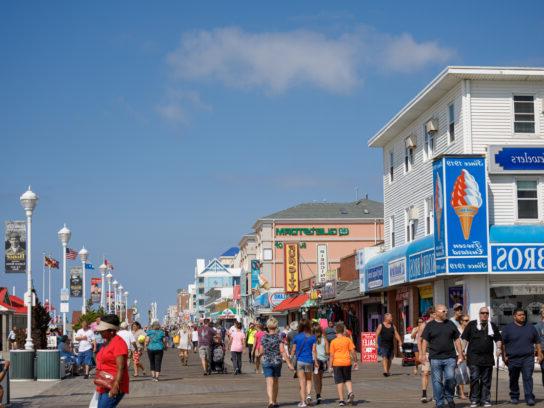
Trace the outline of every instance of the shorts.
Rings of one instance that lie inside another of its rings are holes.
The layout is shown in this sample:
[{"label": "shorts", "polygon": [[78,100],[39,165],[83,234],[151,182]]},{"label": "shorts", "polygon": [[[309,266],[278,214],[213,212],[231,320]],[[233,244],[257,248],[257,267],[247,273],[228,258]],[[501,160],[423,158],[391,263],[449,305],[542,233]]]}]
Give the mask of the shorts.
[{"label": "shorts", "polygon": [[195,348],[195,350],[198,345],[198,341],[193,341],[192,344],[193,344],[193,348]]},{"label": "shorts", "polygon": [[264,377],[266,378],[270,377],[277,378],[281,377],[281,373],[282,365],[281,363],[277,365],[263,365],[263,369]]},{"label": "shorts", "polygon": [[413,351],[414,353],[418,353],[419,351],[418,345],[416,344],[414,344],[413,347]]},{"label": "shorts", "polygon": [[326,361],[318,360],[319,367],[319,371],[322,372],[323,372],[327,370],[328,362]]},{"label": "shorts", "polygon": [[206,358],[209,362],[211,359],[211,348],[208,346],[200,346],[199,349],[199,355],[201,359]]},{"label": "shorts", "polygon": [[312,373],[314,368],[314,367],[313,363],[309,363],[300,361],[297,361],[297,371],[302,371],[305,373]]},{"label": "shorts", "polygon": [[386,347],[380,347],[378,351],[380,356],[387,359],[391,359],[394,353],[394,349],[391,347],[392,348]]},{"label": "shorts", "polygon": [[335,384],[339,384],[351,381],[351,377],[352,369],[351,365],[349,366],[341,366],[333,367],[333,371],[334,379]]},{"label": "shorts", "polygon": [[79,352],[77,356],[77,365],[81,366],[82,365],[92,365],[93,352],[92,348],[88,350],[81,352]]},{"label": "shorts", "polygon": [[134,351],[132,356],[134,364],[139,364],[142,352],[140,351]]}]

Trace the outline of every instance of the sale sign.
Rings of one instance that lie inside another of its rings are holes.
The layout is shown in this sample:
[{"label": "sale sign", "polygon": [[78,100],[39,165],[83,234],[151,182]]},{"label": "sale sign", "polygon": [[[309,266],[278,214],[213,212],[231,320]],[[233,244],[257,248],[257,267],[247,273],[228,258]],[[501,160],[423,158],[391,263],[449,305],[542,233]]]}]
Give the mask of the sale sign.
[{"label": "sale sign", "polygon": [[361,363],[373,363],[378,361],[377,337],[375,332],[361,332]]}]

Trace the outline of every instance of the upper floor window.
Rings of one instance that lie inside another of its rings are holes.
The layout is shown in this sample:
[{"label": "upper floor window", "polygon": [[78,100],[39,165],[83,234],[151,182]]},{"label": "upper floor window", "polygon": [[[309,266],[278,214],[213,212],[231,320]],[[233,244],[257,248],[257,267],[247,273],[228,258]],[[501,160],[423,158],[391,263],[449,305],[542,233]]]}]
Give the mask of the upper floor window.
[{"label": "upper floor window", "polygon": [[393,151],[392,149],[389,153],[389,181],[392,182],[393,182],[394,178],[394,158]]},{"label": "upper floor window", "polygon": [[539,219],[538,208],[538,201],[537,180],[517,180],[516,184],[517,186],[517,205],[518,219]]},{"label": "upper floor window", "polygon": [[530,95],[514,95],[513,99],[514,101],[514,133],[535,133],[534,96]]},{"label": "upper floor window", "polygon": [[389,221],[390,239],[391,246],[392,248],[395,247],[395,220],[394,216],[391,216]]},{"label": "upper floor window", "polygon": [[412,144],[412,138],[408,137],[405,141],[405,159],[404,163],[405,167],[405,172],[409,172],[412,168],[414,163],[414,152],[415,148]]},{"label": "upper floor window", "polygon": [[415,238],[416,230],[416,220],[414,219],[413,212],[413,207],[410,207],[405,210],[405,231],[406,243],[412,242]]},{"label": "upper floor window", "polygon": [[433,232],[434,226],[434,225],[433,202],[432,197],[428,197],[424,202],[425,225],[425,235],[429,235]]},{"label": "upper floor window", "polygon": [[451,103],[448,107],[448,130],[449,142],[451,143],[455,141],[455,108],[453,103]]},{"label": "upper floor window", "polygon": [[433,157],[434,145],[434,131],[428,131],[427,129],[427,125],[425,124],[423,129],[424,131],[424,152],[425,160],[429,160]]}]

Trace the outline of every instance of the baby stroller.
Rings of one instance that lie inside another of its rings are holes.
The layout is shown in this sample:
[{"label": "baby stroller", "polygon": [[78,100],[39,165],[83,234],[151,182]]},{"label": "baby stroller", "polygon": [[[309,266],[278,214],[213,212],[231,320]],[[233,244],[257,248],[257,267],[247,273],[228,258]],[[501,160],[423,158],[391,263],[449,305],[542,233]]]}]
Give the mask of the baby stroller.
[{"label": "baby stroller", "polygon": [[212,346],[211,350],[210,373],[221,373],[226,374],[227,370],[224,359],[225,357],[225,348],[222,342],[220,337],[215,337]]},{"label": "baby stroller", "polygon": [[402,345],[402,350],[403,354],[402,361],[402,366],[414,366],[416,362],[414,348],[415,344],[413,343],[404,342]]}]

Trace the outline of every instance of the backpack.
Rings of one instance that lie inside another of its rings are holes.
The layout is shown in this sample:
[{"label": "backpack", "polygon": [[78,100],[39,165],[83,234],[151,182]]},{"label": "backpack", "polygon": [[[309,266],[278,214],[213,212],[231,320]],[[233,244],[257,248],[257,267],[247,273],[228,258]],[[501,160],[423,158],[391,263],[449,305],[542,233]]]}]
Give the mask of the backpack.
[{"label": "backpack", "polygon": [[224,357],[224,353],[222,347],[217,347],[213,349],[213,354],[212,358],[214,362],[219,363],[217,362],[222,362]]}]

